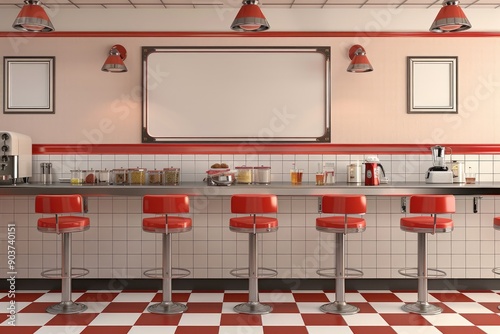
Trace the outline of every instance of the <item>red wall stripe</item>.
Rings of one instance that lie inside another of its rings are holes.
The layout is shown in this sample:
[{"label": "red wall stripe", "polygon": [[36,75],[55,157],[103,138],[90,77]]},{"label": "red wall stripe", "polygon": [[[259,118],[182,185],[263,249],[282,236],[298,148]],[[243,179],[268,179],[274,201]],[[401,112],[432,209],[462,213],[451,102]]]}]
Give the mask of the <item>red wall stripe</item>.
[{"label": "red wall stripe", "polygon": [[[191,143],[187,144],[176,143],[172,144],[98,144],[94,145],[64,144],[33,144],[33,154],[85,154],[139,154],[258,154],[430,154],[430,147],[436,144],[281,144],[239,143],[216,144]],[[448,145],[441,143],[439,144],[451,149],[453,154],[500,154],[500,144],[452,144]]]}]

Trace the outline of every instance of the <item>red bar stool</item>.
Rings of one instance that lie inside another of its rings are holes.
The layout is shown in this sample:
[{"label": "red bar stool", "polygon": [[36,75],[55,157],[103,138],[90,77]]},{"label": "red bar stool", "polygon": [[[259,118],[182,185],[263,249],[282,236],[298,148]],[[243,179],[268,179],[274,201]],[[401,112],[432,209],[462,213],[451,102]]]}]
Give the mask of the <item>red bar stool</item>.
[{"label": "red bar stool", "polygon": [[[162,302],[151,305],[146,309],[151,313],[164,314],[177,314],[185,312],[188,309],[186,305],[172,301],[172,278],[178,278],[188,276],[191,271],[181,268],[172,268],[172,234],[187,232],[192,229],[192,219],[178,216],[170,216],[169,214],[189,213],[189,197],[186,195],[145,195],[143,198],[143,213],[157,214],[161,216],[143,218],[142,225],[143,231],[153,233],[162,233],[162,268],[156,268],[144,271],[144,275],[153,278],[162,278],[162,285],[163,295]],[[161,274],[157,273],[161,270]],[[173,273],[174,269],[177,272]]]},{"label": "red bar stool", "polygon": [[258,268],[257,253],[257,234],[273,232],[277,231],[278,227],[278,220],[274,217],[257,216],[257,214],[277,213],[277,198],[275,195],[259,194],[240,194],[231,196],[231,212],[238,214],[251,214],[248,216],[236,217],[230,218],[230,230],[239,233],[248,233],[249,237],[249,258],[248,267],[244,268],[238,268],[231,270],[231,274],[237,277],[244,277],[249,279],[249,301],[235,306],[234,309],[237,313],[256,314],[266,314],[272,312],[272,306],[260,303],[258,295],[258,277],[272,277],[277,275],[277,271],[269,268]]},{"label": "red bar stool", "polygon": [[69,314],[80,313],[86,310],[87,306],[80,303],[76,303],[71,300],[72,294],[71,279],[87,275],[89,271],[83,268],[72,268],[72,233],[87,231],[90,227],[90,221],[87,217],[67,215],[59,216],[62,214],[81,213],[84,211],[83,206],[83,199],[81,195],[74,195],[39,195],[35,197],[35,212],[43,214],[53,214],[56,216],[50,217],[43,217],[38,219],[37,228],[41,233],[51,233],[62,234],[61,249],[61,268],[51,269],[43,271],[41,275],[47,278],[61,278],[61,302],[57,304],[49,306],[46,311],[52,314]]},{"label": "red bar stool", "polygon": [[[340,214],[343,216],[334,216],[320,217],[316,219],[316,229],[321,232],[335,233],[335,268],[325,268],[317,270],[317,275],[328,277],[335,278],[335,301],[321,306],[320,310],[325,313],[342,314],[354,314],[359,312],[359,308],[353,305],[347,304],[345,300],[345,277],[361,277],[363,273],[359,270],[351,268],[345,268],[345,235],[349,233],[358,233],[363,232],[366,228],[366,223],[364,219],[359,217],[349,217],[348,215],[354,214],[361,215],[366,213],[366,197],[363,195],[324,195],[322,198],[322,213],[335,214]],[[334,275],[327,272],[333,269],[335,269]]]},{"label": "red bar stool", "polygon": [[425,216],[403,217],[400,221],[400,226],[401,230],[418,234],[418,268],[404,268],[399,270],[400,274],[418,279],[418,299],[416,303],[406,304],[401,308],[406,312],[422,314],[438,314],[443,311],[439,306],[433,305],[428,303],[428,285],[429,271],[435,272],[431,277],[442,277],[447,276],[445,272],[441,270],[427,268],[427,234],[448,233],[453,230],[453,223],[452,219],[446,218],[438,218],[436,214],[447,214],[455,212],[455,197],[452,195],[415,195],[410,197],[410,213],[423,214],[429,214]]}]

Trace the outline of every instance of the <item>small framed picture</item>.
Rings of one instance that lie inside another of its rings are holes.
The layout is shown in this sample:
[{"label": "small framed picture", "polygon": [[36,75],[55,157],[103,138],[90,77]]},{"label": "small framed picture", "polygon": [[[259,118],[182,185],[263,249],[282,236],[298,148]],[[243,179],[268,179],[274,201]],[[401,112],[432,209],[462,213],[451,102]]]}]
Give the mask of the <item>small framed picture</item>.
[{"label": "small framed picture", "polygon": [[33,113],[54,113],[54,77],[55,57],[4,57],[4,113],[28,114]]},{"label": "small framed picture", "polygon": [[407,97],[408,113],[458,113],[457,100],[457,67],[458,57],[407,57],[408,81],[408,90]]}]

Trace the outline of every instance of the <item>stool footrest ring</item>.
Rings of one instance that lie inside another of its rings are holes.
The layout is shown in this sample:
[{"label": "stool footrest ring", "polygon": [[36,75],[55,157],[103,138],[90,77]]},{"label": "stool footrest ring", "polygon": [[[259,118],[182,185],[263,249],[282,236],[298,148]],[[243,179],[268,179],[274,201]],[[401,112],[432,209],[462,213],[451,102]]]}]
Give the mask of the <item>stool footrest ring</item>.
[{"label": "stool footrest ring", "polygon": [[[427,270],[427,274],[424,276],[419,276],[417,272],[418,268],[412,268],[406,267],[408,268],[402,268],[398,270],[398,273],[404,276],[414,278],[435,278],[446,277],[447,275],[445,271],[433,268],[428,268]],[[434,274],[430,274],[431,271]]]},{"label": "stool footrest ring", "polygon": [[[55,279],[59,279],[64,278],[62,275],[61,268],[52,268],[54,269],[49,269],[41,272],[41,276],[45,278]],[[73,278],[77,278],[85,276],[89,274],[89,270],[85,268],[78,268],[74,267],[72,268],[71,269],[71,274],[69,277]]]},{"label": "stool footrest ring", "polygon": [[[336,276],[335,271],[336,268],[321,268],[323,269],[318,269],[316,272],[319,276],[333,278],[344,278],[361,277],[363,276],[363,272],[361,270],[353,268],[345,268],[345,275],[343,276]],[[330,271],[334,271],[331,274]]]},{"label": "stool footrest ring", "polygon": [[[187,269],[181,268],[171,268],[171,278],[180,278],[185,277],[191,274],[191,271]],[[151,278],[163,278],[162,272],[164,268],[152,268],[154,269],[150,269],[143,272],[144,276]]]},{"label": "stool footrest ring", "polygon": [[495,267],[497,268],[493,268],[492,271],[494,273],[500,275],[500,267]]},{"label": "stool footrest ring", "polygon": [[[258,270],[258,278],[264,278],[264,277],[268,278],[277,276],[277,270],[276,270],[269,268],[259,267]],[[236,268],[231,270],[230,273],[232,275],[239,278],[246,278],[250,277],[249,272],[249,268],[245,267],[241,267],[243,268]]]}]

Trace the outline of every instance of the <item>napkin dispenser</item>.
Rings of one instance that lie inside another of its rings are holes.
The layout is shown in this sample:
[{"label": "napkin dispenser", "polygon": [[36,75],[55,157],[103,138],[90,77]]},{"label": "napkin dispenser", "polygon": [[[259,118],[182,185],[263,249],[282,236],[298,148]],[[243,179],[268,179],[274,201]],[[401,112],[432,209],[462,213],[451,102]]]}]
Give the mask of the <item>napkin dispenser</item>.
[{"label": "napkin dispenser", "polygon": [[0,182],[4,184],[15,184],[21,182],[28,183],[28,178],[32,176],[32,141],[30,137],[26,135],[14,132],[6,131],[0,131],[0,144],[1,150],[0,155]]}]

